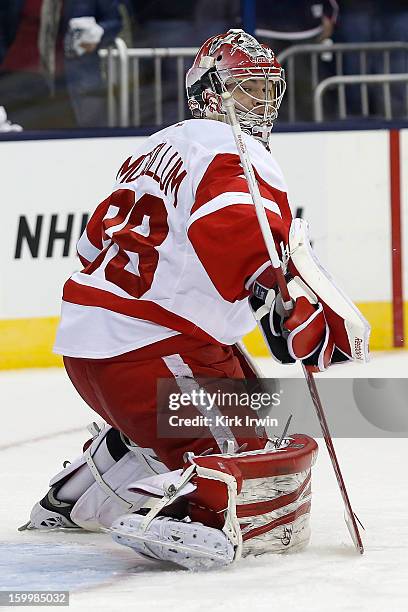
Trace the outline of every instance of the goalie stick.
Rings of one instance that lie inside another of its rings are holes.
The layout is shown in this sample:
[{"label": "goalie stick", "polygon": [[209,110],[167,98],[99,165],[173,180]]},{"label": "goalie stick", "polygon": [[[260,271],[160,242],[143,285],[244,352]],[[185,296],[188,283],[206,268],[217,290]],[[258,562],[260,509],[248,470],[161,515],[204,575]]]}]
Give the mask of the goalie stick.
[{"label": "goalie stick", "polygon": [[[267,217],[262,201],[252,165],[243,137],[241,127],[236,116],[234,99],[228,91],[222,94],[224,108],[226,110],[248,186],[253,201],[263,237],[271,262],[275,272],[284,307],[289,315],[293,305],[288,289]],[[357,551],[363,555],[364,549],[357,522],[364,528],[352,508],[337,457],[328,425],[312,372],[302,363],[303,370],[314,407],[320,424],[327,449],[336,477],[345,507],[345,521],[351,537]]]}]

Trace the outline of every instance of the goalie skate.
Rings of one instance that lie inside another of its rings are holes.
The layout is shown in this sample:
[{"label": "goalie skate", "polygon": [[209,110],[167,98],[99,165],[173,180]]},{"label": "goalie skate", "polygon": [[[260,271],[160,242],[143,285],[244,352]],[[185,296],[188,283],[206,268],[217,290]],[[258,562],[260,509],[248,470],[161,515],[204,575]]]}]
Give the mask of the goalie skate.
[{"label": "goalie skate", "polygon": [[163,516],[158,517],[151,521],[147,530],[142,532],[141,524],[145,517],[136,513],[123,516],[112,524],[111,531],[113,539],[120,544],[128,546],[141,555],[153,559],[171,562],[191,570],[201,570],[217,568],[230,564],[234,558],[234,547],[222,531],[201,524],[178,520]]},{"label": "goalie skate", "polygon": [[37,529],[45,530],[64,529],[80,529],[80,527],[71,520],[70,516],[74,503],[65,502],[57,499],[55,495],[59,487],[52,486],[46,495],[37,503],[33,506],[30,516],[30,520],[25,524],[19,528],[19,531]]}]

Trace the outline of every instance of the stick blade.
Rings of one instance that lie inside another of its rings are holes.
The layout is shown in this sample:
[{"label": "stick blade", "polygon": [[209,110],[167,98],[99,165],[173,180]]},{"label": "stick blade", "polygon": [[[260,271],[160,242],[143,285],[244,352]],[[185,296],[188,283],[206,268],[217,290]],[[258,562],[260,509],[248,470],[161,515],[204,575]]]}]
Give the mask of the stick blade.
[{"label": "stick blade", "polygon": [[345,508],[344,517],[346,524],[352,540],[356,549],[361,555],[364,554],[364,548],[362,540],[357,523],[357,520],[364,530],[363,526],[355,514],[350,512],[347,508]]}]

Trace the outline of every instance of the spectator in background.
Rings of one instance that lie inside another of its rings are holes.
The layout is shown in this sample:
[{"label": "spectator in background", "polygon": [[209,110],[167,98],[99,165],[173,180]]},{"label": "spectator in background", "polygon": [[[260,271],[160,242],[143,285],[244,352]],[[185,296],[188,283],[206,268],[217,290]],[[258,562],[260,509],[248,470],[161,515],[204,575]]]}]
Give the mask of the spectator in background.
[{"label": "spectator in background", "polygon": [[338,14],[338,5],[336,0],[323,0],[319,2],[311,0],[256,0],[256,7],[257,29],[258,35],[267,39],[277,53],[294,44],[302,44],[318,42],[331,39]]},{"label": "spectator in background", "polygon": [[[137,0],[127,0],[132,2],[133,13],[136,25],[135,32],[135,47],[197,47],[197,41],[203,42],[211,36],[222,33],[239,24],[240,6],[239,0],[171,0],[152,0],[148,2],[142,3]],[[163,123],[170,124],[178,120],[178,100],[176,60],[173,58],[162,61],[163,97]],[[153,80],[154,76],[153,65],[145,61],[142,65],[142,69],[140,93],[142,123],[149,123],[154,124],[156,120],[154,103],[155,93]],[[184,78],[181,94],[185,107],[184,84]]]},{"label": "spectator in background", "polygon": [[5,105],[12,120],[22,124],[24,128],[67,127],[67,107],[58,103],[64,98],[66,84],[78,126],[85,127],[106,125],[106,101],[97,51],[101,46],[111,43],[121,28],[121,20],[118,8],[119,0],[3,0],[0,12],[0,52],[3,60],[0,69],[0,103]]},{"label": "spectator in background", "polygon": [[[136,0],[132,0],[135,23],[135,47],[149,48],[156,47],[185,47],[196,46],[193,24],[193,15],[194,3],[188,0],[153,0],[143,3]],[[141,123],[153,125],[157,123],[155,104],[156,91],[154,86],[155,74],[153,60],[145,60],[140,64],[141,74],[139,90]],[[162,122],[167,125],[177,121],[177,75],[175,58],[162,60],[162,103],[163,113]]]},{"label": "spectator in background", "polygon": [[126,0],[126,4],[130,7],[136,24],[135,45],[139,47],[197,47],[197,41],[204,41],[210,36],[222,33],[233,27],[241,27],[240,12],[240,0],[171,0],[152,0],[143,4],[138,0]]},{"label": "spectator in background", "polygon": [[[4,105],[11,120],[22,125],[26,129],[39,129],[49,127],[58,127],[59,123],[73,125],[73,118],[62,78],[62,57],[59,53],[58,62],[54,62],[53,79],[47,78],[42,68],[38,40],[41,27],[41,18],[42,0],[2,0],[0,4],[0,104]],[[54,98],[49,98],[52,92]]]},{"label": "spectator in background", "polygon": [[198,0],[193,3],[195,6],[193,16],[196,35],[196,41],[204,41],[213,36],[226,32],[232,28],[242,28],[240,9],[240,4],[239,0]]},{"label": "spectator in background", "polygon": [[[395,41],[408,42],[408,0],[378,0],[374,2],[367,0],[341,0],[341,15],[336,33],[336,42],[350,43]],[[407,104],[405,86],[395,84],[391,86],[394,117],[407,117]],[[390,61],[390,72],[395,73],[408,73],[408,53],[403,51],[391,52]],[[347,87],[347,107],[350,114],[361,115],[361,99],[359,86]],[[383,115],[384,109],[382,86],[373,86],[370,91],[371,113]],[[346,53],[344,57],[344,74],[361,74],[359,57],[358,53]],[[368,73],[382,73],[386,71],[379,55],[368,55]]]},{"label": "spectator in background", "polygon": [[65,59],[64,64],[67,87],[78,125],[82,127],[95,127],[106,126],[107,122],[106,95],[105,88],[102,78],[100,62],[98,54],[99,49],[112,43],[122,28],[122,21],[119,10],[120,0],[64,0],[62,14],[62,29],[64,36]]},{"label": "spectator in background", "polygon": [[[263,39],[277,54],[294,45],[317,43],[323,43],[332,44],[332,37],[338,15],[338,3],[334,0],[323,0],[319,2],[311,0],[256,0],[257,35],[259,39]],[[295,68],[294,72],[295,80],[296,120],[313,120],[313,105],[311,81],[311,65],[309,57],[305,55],[296,55],[295,60]],[[331,55],[324,54],[319,57],[324,61],[320,62],[319,71],[324,77],[331,76],[332,68],[323,62],[327,60],[331,61]],[[285,105],[280,114],[280,120],[287,120],[289,107]]]},{"label": "spectator in background", "polygon": [[152,0],[148,2],[141,2],[138,0],[131,0],[133,11],[133,15],[136,23],[135,42],[135,47],[181,47],[196,46],[196,43],[192,26],[193,22],[194,2],[190,0]]}]

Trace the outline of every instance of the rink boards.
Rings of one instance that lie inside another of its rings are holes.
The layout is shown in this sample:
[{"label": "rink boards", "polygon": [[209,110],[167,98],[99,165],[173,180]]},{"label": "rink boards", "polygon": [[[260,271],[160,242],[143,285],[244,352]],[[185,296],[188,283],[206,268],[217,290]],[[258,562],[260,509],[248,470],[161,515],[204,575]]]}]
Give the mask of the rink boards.
[{"label": "rink boards", "polygon": [[[314,247],[325,267],[363,311],[373,328],[371,345],[373,349],[385,349],[400,345],[404,335],[403,313],[407,321],[407,264],[403,246],[408,236],[407,206],[408,202],[408,130],[382,130],[278,133],[274,135],[273,152],[286,175],[293,212],[308,219]],[[59,138],[53,139],[0,142],[0,158],[3,175],[0,188],[3,218],[3,231],[0,243],[0,368],[59,365],[59,357],[53,355],[51,349],[57,323],[63,282],[79,265],[75,252],[75,246],[88,215],[110,192],[118,168],[144,137],[114,137]],[[254,332],[245,339],[248,346],[255,355],[266,354],[260,335]]]}]

